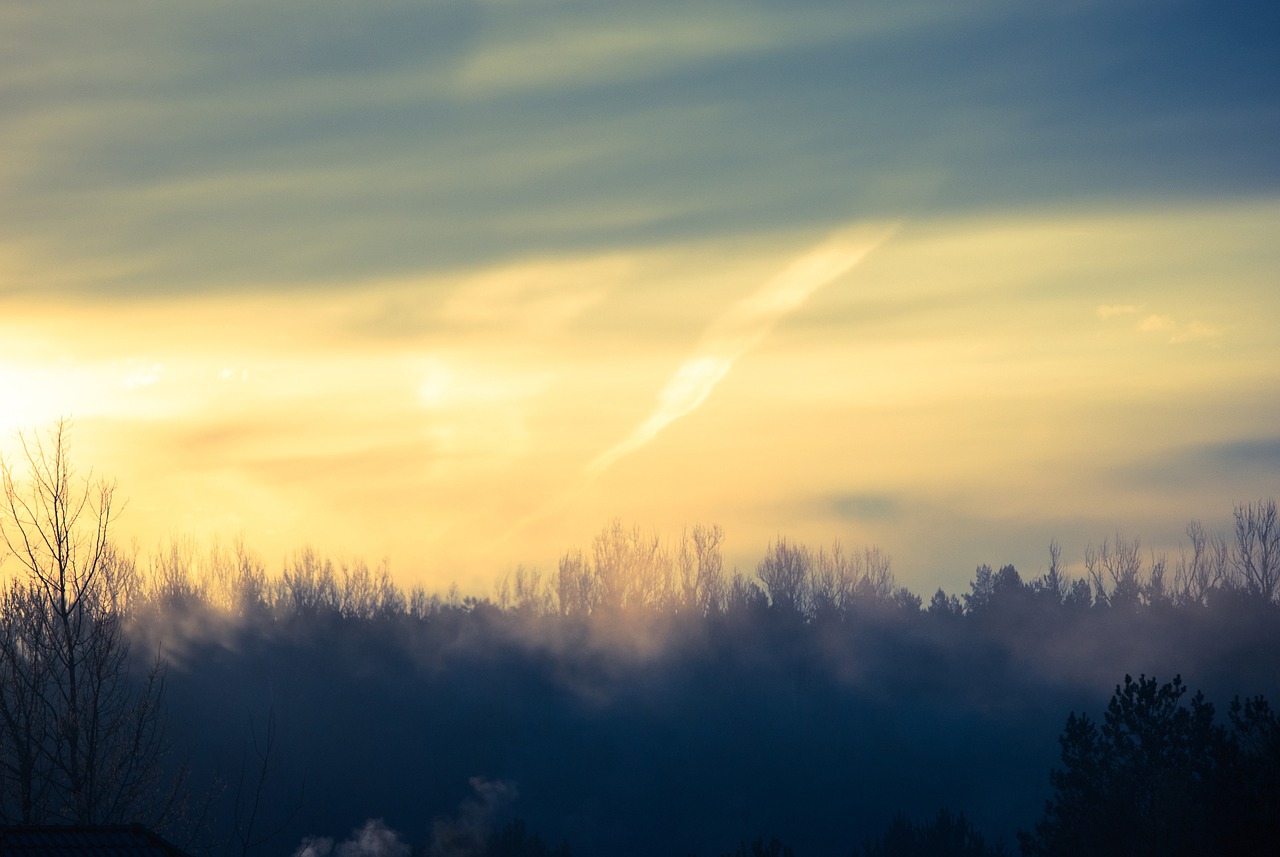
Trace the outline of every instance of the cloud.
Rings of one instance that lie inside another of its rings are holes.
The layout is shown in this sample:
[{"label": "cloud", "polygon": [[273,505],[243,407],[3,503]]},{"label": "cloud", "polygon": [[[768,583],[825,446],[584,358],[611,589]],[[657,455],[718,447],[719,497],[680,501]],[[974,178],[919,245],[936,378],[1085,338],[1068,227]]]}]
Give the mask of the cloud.
[{"label": "cloud", "polygon": [[1170,341],[1174,343],[1190,342],[1221,337],[1222,330],[1195,320],[1194,320],[1184,325],[1179,325]]},{"label": "cloud", "polygon": [[874,231],[861,227],[839,233],[800,258],[753,294],[733,306],[707,329],[700,344],[676,371],[659,394],[657,406],[625,439],[601,453],[587,467],[588,477],[598,476],[618,460],[648,444],[669,424],[697,409],[732,368],[735,361],[761,341],[778,321],[801,306],[820,288],[850,270],[892,234],[893,228],[879,228]]},{"label": "cloud", "polygon": [[851,199],[869,216],[1098,199],[1264,196],[1280,186],[1273,140],[1275,32],[1246,10],[1237,17],[1190,5],[1133,21],[1135,3],[1080,3],[1035,10],[1008,1],[745,4],[716,0],[676,2],[410,3],[376,0],[335,11],[299,3],[105,4],[71,0],[57,4],[0,4],[0,32],[11,34],[0,57],[4,98],[0,290],[127,295],[344,283],[423,270],[455,270],[510,259],[800,228],[849,216]]},{"label": "cloud", "polygon": [[859,520],[876,520],[892,517],[898,510],[898,499],[892,495],[868,493],[837,494],[826,499],[825,505],[841,519],[854,521]]},{"label": "cloud", "polygon": [[442,320],[453,326],[472,330],[488,328],[519,332],[524,337],[534,337],[558,331],[604,298],[611,285],[622,280],[635,263],[627,257],[619,255],[578,259],[530,261],[482,272],[466,279],[440,310]]},{"label": "cloud", "polygon": [[830,4],[797,2],[783,9],[711,0],[667,2],[656,1],[627,5],[605,2],[534,2],[490,4],[490,23],[485,40],[461,65],[453,79],[463,93],[474,96],[491,96],[518,91],[557,88],[588,89],[673,74],[720,61],[808,48],[844,41],[858,42],[920,28],[922,20],[934,23],[966,16],[954,4],[932,0],[863,3],[855,12]]},{"label": "cloud", "polygon": [[131,370],[127,376],[120,384],[127,389],[154,385],[160,381],[164,374],[164,365],[157,363],[143,364]]},{"label": "cloud", "polygon": [[1280,471],[1280,436],[1258,436],[1184,446],[1165,450],[1115,472],[1118,484],[1132,482],[1147,487],[1164,491],[1200,486],[1201,493],[1228,487],[1234,494],[1233,501],[1248,499],[1251,494],[1261,495],[1272,490]]},{"label": "cloud", "polygon": [[1149,315],[1137,324],[1137,330],[1146,333],[1168,333],[1170,344],[1178,344],[1220,337],[1222,333],[1219,329],[1196,320],[1181,322],[1168,315]]},{"label": "cloud", "polygon": [[[1222,335],[1221,330],[1197,320],[1183,322],[1170,315],[1153,313],[1143,317],[1134,325],[1134,329],[1142,333],[1168,333],[1170,343],[1177,344],[1215,338]],[[1096,312],[1098,318],[1104,322],[1116,317],[1137,315],[1143,309],[1141,305],[1126,304],[1098,305]]]},{"label": "cloud", "polygon": [[1280,437],[1263,437],[1224,442],[1203,448],[1203,452],[1216,461],[1234,466],[1244,470],[1262,470],[1280,474]]}]

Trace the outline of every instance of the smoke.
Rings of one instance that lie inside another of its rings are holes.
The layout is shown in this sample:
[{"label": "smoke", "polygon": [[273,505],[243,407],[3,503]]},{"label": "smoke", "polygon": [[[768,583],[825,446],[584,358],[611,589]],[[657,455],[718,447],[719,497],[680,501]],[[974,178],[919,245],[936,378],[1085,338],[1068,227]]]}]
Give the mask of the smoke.
[{"label": "smoke", "polygon": [[457,815],[450,819],[436,819],[433,825],[433,843],[430,851],[431,857],[470,857],[483,853],[497,813],[518,796],[518,791],[514,784],[499,780],[489,780],[483,777],[470,777],[469,783],[476,794],[476,799],[464,800],[459,806]]},{"label": "smoke", "polygon": [[411,852],[410,846],[401,840],[398,833],[388,828],[381,819],[369,819],[361,828],[352,831],[352,838],[337,844],[329,837],[306,837],[292,857],[407,857]]},{"label": "smoke", "polygon": [[[453,818],[438,818],[433,822],[432,843],[427,853],[431,857],[474,857],[485,852],[497,813],[519,795],[513,783],[476,776],[468,779],[476,798],[463,800]],[[409,857],[413,849],[380,819],[369,819],[362,827],[352,831],[351,838],[336,844],[331,837],[305,836],[292,857]]]},{"label": "smoke", "polygon": [[719,382],[729,373],[737,359],[761,342],[777,322],[803,305],[821,287],[849,271],[892,234],[893,228],[869,232],[865,227],[840,232],[798,259],[754,293],[733,306],[710,325],[696,349],[675,372],[659,394],[656,408],[628,437],[598,455],[586,468],[588,478],[595,478],[621,458],[641,448],[655,438],[668,424],[700,407]]}]

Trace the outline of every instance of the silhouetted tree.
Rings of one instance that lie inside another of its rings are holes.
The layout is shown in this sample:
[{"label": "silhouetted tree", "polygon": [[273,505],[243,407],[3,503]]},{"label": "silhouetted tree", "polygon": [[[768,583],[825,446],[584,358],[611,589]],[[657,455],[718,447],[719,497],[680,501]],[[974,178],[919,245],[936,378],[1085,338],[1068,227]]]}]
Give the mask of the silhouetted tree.
[{"label": "silhouetted tree", "polygon": [[292,557],[276,584],[275,602],[278,608],[283,608],[285,617],[339,616],[341,608],[341,591],[332,561],[319,555],[312,547],[306,547]]},{"label": "silhouetted tree", "polygon": [[571,857],[572,853],[568,844],[564,843],[553,849],[548,847],[543,839],[536,833],[529,833],[523,820],[517,819],[507,824],[499,831],[490,835],[482,857]]},{"label": "silhouetted tree", "polygon": [[182,793],[181,782],[167,782],[165,725],[161,710],[165,666],[158,658],[138,683],[131,676],[129,646],[123,631],[122,600],[132,568],[112,547],[108,536],[114,517],[114,484],[77,478],[69,456],[67,426],[60,422],[45,439],[22,440],[27,475],[24,482],[7,462],[0,463],[3,481],[0,534],[23,575],[5,588],[0,633],[0,750],[5,781],[0,797],[0,813],[6,819],[27,822],[72,821],[82,823],[141,821],[158,827],[173,819]]},{"label": "silhouetted tree", "polygon": [[1061,563],[1061,547],[1055,538],[1049,544],[1050,564],[1048,571],[1041,577],[1030,584],[1032,591],[1042,600],[1046,600],[1054,605],[1061,605],[1066,598],[1069,588],[1069,582],[1062,570]]},{"label": "silhouetted tree", "polygon": [[948,596],[940,587],[931,598],[927,611],[931,616],[957,619],[963,615],[963,607],[959,598],[954,595]]},{"label": "silhouetted tree", "polygon": [[243,857],[253,851],[263,847],[282,832],[302,806],[304,793],[299,789],[297,800],[288,811],[280,814],[265,826],[262,821],[266,811],[267,781],[275,765],[276,741],[276,715],[273,707],[268,713],[264,730],[261,739],[251,718],[238,777],[231,795],[231,850]]},{"label": "silhouetted tree", "polygon": [[766,609],[769,603],[767,594],[753,581],[740,574],[735,573],[730,581],[726,596],[726,613],[737,615],[747,615],[760,612]]},{"label": "silhouetted tree", "polygon": [[989,565],[984,564],[976,569],[974,580],[970,583],[971,592],[963,596],[966,613],[980,615],[985,612],[1005,608],[1017,602],[1024,595],[1024,586],[1021,577],[1013,565],[1005,565],[997,572],[993,572]]},{"label": "silhouetted tree", "polygon": [[1225,538],[1220,534],[1211,534],[1197,521],[1191,521],[1186,528],[1190,551],[1183,551],[1175,568],[1174,587],[1174,602],[1182,606],[1193,605],[1205,606],[1208,602],[1210,595],[1228,581],[1229,549]]},{"label": "silhouetted tree", "polygon": [[1251,594],[1268,601],[1274,600],[1280,593],[1280,520],[1275,499],[1270,499],[1234,507],[1235,543],[1231,553],[1231,561],[1244,588]]},{"label": "silhouetted tree", "polygon": [[1114,541],[1105,538],[1100,546],[1088,545],[1085,555],[1085,567],[1095,589],[1094,597],[1095,603],[1123,609],[1132,609],[1140,604],[1143,587],[1143,567],[1140,542],[1137,538],[1130,540],[1117,531]]},{"label": "silhouetted tree", "polygon": [[19,581],[9,584],[0,594],[0,754],[0,819],[29,823],[44,817],[51,787],[50,760],[46,752],[53,726],[47,712],[45,698],[53,667],[48,656],[48,645],[44,639],[47,629],[40,600],[29,584]]},{"label": "silhouetted tree", "polygon": [[723,855],[723,857],[794,857],[792,849],[775,837],[767,841],[762,837],[755,840],[749,847],[744,843],[740,843],[739,847],[732,853]]},{"label": "silhouetted tree", "polygon": [[1220,832],[1219,841],[1224,853],[1243,855],[1265,854],[1280,841],[1280,719],[1261,696],[1242,701],[1234,698],[1228,713],[1231,740],[1216,791],[1215,813]]},{"label": "silhouetted tree", "polygon": [[569,551],[560,558],[555,588],[559,611],[562,616],[585,615],[591,612],[599,602],[599,589],[595,576],[581,551]]},{"label": "silhouetted tree", "polygon": [[1280,724],[1261,698],[1232,705],[1230,731],[1214,722],[1214,708],[1198,692],[1186,706],[1181,703],[1186,690],[1179,677],[1163,685],[1142,675],[1137,681],[1126,675],[1123,688],[1117,686],[1100,728],[1086,715],[1070,715],[1061,739],[1063,765],[1049,774],[1054,793],[1034,834],[1019,834],[1023,853],[1029,855],[1179,855],[1272,853],[1280,823],[1275,769],[1280,762]]},{"label": "silhouetted tree", "polygon": [[645,535],[637,525],[627,529],[617,518],[597,536],[593,544],[593,567],[600,595],[600,606],[610,610],[662,607],[673,593],[672,569],[671,562],[656,534]]},{"label": "silhouetted tree", "polygon": [[765,586],[771,605],[782,612],[805,614],[809,605],[809,589],[812,560],[808,549],[802,545],[789,542],[783,537],[770,546],[766,555],[757,565],[757,575]]},{"label": "silhouetted tree", "polygon": [[933,821],[914,825],[903,813],[896,815],[888,829],[880,839],[868,843],[860,850],[855,850],[850,857],[999,857],[1008,853],[1003,846],[988,846],[984,838],[962,814],[955,814],[941,809]]}]

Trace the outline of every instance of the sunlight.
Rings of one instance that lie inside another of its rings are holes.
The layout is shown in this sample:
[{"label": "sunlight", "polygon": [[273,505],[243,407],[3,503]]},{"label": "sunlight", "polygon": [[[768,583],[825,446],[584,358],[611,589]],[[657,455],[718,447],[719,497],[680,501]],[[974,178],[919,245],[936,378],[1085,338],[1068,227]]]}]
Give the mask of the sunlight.
[{"label": "sunlight", "polygon": [[424,378],[418,389],[418,394],[424,406],[430,409],[437,409],[444,406],[448,401],[453,381],[452,375],[446,367],[438,363],[431,363],[424,372]]},{"label": "sunlight", "polygon": [[0,390],[5,391],[0,401],[0,454],[10,457],[20,448],[17,433],[40,433],[66,414],[66,406],[70,397],[65,394],[72,379],[69,375],[47,367],[39,368],[0,362]]}]

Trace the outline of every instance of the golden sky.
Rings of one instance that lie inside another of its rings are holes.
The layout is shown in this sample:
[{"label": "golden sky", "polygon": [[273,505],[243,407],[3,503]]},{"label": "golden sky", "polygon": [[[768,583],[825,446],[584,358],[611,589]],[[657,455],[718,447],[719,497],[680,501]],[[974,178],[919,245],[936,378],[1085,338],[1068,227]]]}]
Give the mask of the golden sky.
[{"label": "golden sky", "polygon": [[[243,538],[272,562],[303,545],[373,560],[386,556],[402,581],[480,589],[518,562],[547,569],[615,517],[676,537],[684,525],[714,521],[727,529],[729,558],[747,571],[776,536],[886,548],[902,581],[919,591],[960,587],[978,563],[1011,561],[1037,574],[1055,537],[1071,562],[1118,528],[1171,551],[1188,518],[1224,527],[1233,504],[1276,494],[1280,469],[1280,172],[1275,155],[1277,55],[1254,25],[1174,6],[1144,20],[1138,3],[1078,4],[1039,13],[1014,3],[799,3],[794,11],[731,3],[442,3],[428,8],[382,1],[315,15],[307,3],[219,3],[159,11],[144,3],[6,6],[0,77],[0,448],[12,461],[17,433],[70,417],[78,463],[117,480],[128,502],[117,535],[148,547],[173,536]],[[1194,45],[1192,75],[1185,50],[1208,23],[1233,39]]]}]

